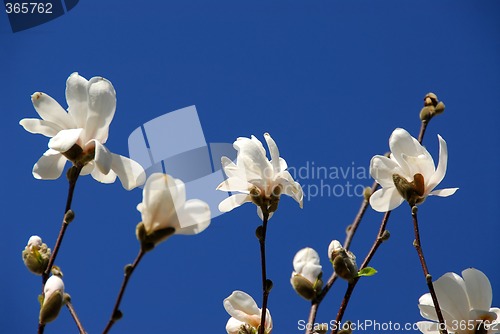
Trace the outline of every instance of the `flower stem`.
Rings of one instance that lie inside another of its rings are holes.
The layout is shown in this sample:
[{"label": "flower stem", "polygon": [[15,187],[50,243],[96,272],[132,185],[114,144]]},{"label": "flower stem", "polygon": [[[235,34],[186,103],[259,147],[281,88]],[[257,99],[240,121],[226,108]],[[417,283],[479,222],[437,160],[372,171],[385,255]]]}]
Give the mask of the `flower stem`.
[{"label": "flower stem", "polygon": [[[45,271],[42,275],[42,297],[44,294],[44,288],[45,284],[49,277],[53,266],[60,248],[67,228],[69,224],[66,218],[68,212],[71,208],[75,187],[80,173],[84,165],[79,165],[77,166],[73,166],[69,169],[67,174],[68,178],[69,186],[65,209],[64,216],[59,234],[57,238],[56,243],[52,251],[47,267]],[[38,324],[38,334],[43,334],[45,326],[45,324]]]},{"label": "flower stem", "polygon": [[418,138],[418,142],[421,144],[422,144],[423,138],[425,134],[426,129],[429,122],[428,120],[422,120],[421,125],[421,126]]},{"label": "flower stem", "polygon": [[[376,238],[371,248],[359,269],[360,270],[366,268],[380,246],[385,240],[384,235],[386,232],[386,228],[391,211],[385,213],[383,218]],[[338,333],[340,328],[338,328],[342,321],[344,314],[349,302],[353,291],[356,285],[359,280],[359,276],[350,281],[346,291],[340,307],[337,313],[336,320],[336,328],[333,329],[331,333],[334,334]]]},{"label": "flower stem", "polygon": [[78,317],[76,312],[71,302],[72,301],[67,301],[66,304],[67,307],[77,326],[80,332],[80,334],[86,334],[86,332],[79,318]]},{"label": "flower stem", "polygon": [[141,248],[137,256],[132,265],[126,266],[124,277],[118,296],[111,314],[110,319],[102,334],[108,333],[111,328],[117,320],[118,320],[122,317],[122,313],[119,309],[121,301],[125,292],[128,282],[135,269],[138,265],[142,258],[146,252]]},{"label": "flower stem", "polygon": [[441,334],[447,334],[444,318],[442,314],[434,287],[432,281],[432,277],[429,272],[423,252],[421,244],[418,222],[417,214],[418,210],[416,206],[412,206],[412,216],[414,228],[415,238],[414,242],[414,246],[418,254],[419,258],[429,291],[431,295],[436,312],[439,321]]},{"label": "flower stem", "polygon": [[262,309],[261,320],[259,330],[259,334],[265,334],[265,325],[266,319],[268,298],[271,287],[269,285],[267,277],[266,266],[266,258],[265,247],[267,228],[269,213],[266,208],[263,207],[263,221],[258,237],[260,245],[261,261],[262,284],[263,294]]}]

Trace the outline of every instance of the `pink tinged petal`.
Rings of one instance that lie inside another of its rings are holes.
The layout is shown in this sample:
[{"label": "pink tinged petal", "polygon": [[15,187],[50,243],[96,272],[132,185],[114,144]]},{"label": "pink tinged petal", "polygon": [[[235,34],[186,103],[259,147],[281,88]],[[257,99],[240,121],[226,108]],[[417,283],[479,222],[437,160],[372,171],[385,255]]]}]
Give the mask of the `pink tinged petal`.
[{"label": "pink tinged petal", "polygon": [[87,119],[88,101],[88,81],[76,72],[74,72],[68,77],[66,84],[66,98],[68,105],[68,113],[73,119],[77,127],[81,128],[85,128]]},{"label": "pink tinged petal", "polygon": [[114,183],[116,179],[117,175],[112,171],[108,171],[108,173],[104,174],[101,170],[94,165],[94,168],[91,173],[92,176],[96,181],[107,184]]},{"label": "pink tinged petal", "polygon": [[417,326],[420,331],[425,334],[438,334],[440,333],[438,323],[434,322],[424,321],[419,321],[421,322],[417,322]]},{"label": "pink tinged petal", "polygon": [[127,190],[130,190],[143,184],[146,180],[145,172],[141,165],[136,162],[135,161],[117,154],[111,153],[112,158],[111,165],[111,169],[117,175],[121,182],[123,187]]},{"label": "pink tinged petal", "polygon": [[490,309],[492,301],[492,290],[490,282],[486,275],[482,272],[474,268],[470,268],[463,271],[462,272],[463,279],[465,283],[465,286],[469,300],[470,306],[471,309],[488,311]]},{"label": "pink tinged petal", "polygon": [[42,119],[56,124],[62,128],[68,129],[77,127],[72,119],[58,102],[48,95],[40,92],[35,92],[31,97],[33,105],[35,109]]},{"label": "pink tinged petal", "polygon": [[277,146],[275,142],[268,132],[263,135],[265,139],[270,152],[271,159],[271,163],[273,167],[275,173],[279,173],[281,170],[280,160],[279,151]]},{"label": "pink tinged petal", "polygon": [[191,199],[193,200],[186,201],[183,210],[180,212],[178,212],[178,216],[179,222],[181,228],[175,230],[175,234],[182,234],[189,235],[201,233],[203,231],[209,226],[211,216],[210,209],[207,203],[197,199]]},{"label": "pink tinged petal", "polygon": [[432,191],[429,195],[431,195],[443,197],[447,197],[452,195],[460,188],[447,188],[445,189],[441,189]]},{"label": "pink tinged petal", "polygon": [[238,320],[251,325],[256,328],[260,323],[260,314],[261,312],[253,298],[244,292],[240,291],[234,291],[229,297],[224,300],[223,304],[226,311],[233,317]]},{"label": "pink tinged petal", "polygon": [[464,281],[461,277],[454,273],[447,273],[438,279],[438,280],[434,282],[434,288],[436,292],[439,303],[441,309],[447,312],[455,319],[468,319],[469,311],[469,302]]},{"label": "pink tinged petal", "polygon": [[79,128],[80,129],[70,129],[61,131],[55,136],[49,140],[48,147],[57,151],[63,153],[69,150],[73,145],[77,143],[78,139],[79,139],[83,129]]},{"label": "pink tinged petal", "polygon": [[225,199],[219,204],[218,209],[222,212],[228,212],[232,210],[237,207],[238,207],[247,202],[251,202],[251,196],[246,194],[235,194]]},{"label": "pink tinged petal", "polygon": [[44,154],[37,162],[34,166],[32,172],[33,176],[37,179],[52,180],[59,178],[63,170],[67,160],[64,156],[57,151],[49,149]]},{"label": "pink tinged petal", "polygon": [[446,173],[448,156],[447,147],[446,141],[440,136],[438,134],[439,146],[439,162],[435,172],[427,182],[426,187],[429,192],[433,190],[443,179]]},{"label": "pink tinged petal", "polygon": [[51,137],[56,136],[58,132],[62,130],[60,126],[54,123],[48,121],[37,119],[29,119],[27,118],[20,121],[19,124],[27,131],[34,134],[41,134],[47,137]]},{"label": "pink tinged petal", "polygon": [[241,327],[244,323],[238,320],[233,317],[231,317],[228,321],[226,325],[226,330],[228,334],[238,334]]},{"label": "pink tinged petal", "polygon": [[229,177],[229,178],[222,182],[217,188],[217,190],[234,192],[235,191],[246,193],[248,193],[250,188],[252,188],[252,184],[251,184],[240,178],[233,177]]},{"label": "pink tinged petal", "polygon": [[370,204],[372,208],[376,211],[381,212],[385,212],[393,210],[403,203],[404,199],[400,195],[395,187],[389,187],[378,190],[370,196]]},{"label": "pink tinged petal", "polygon": [[85,130],[86,140],[95,139],[104,144],[108,137],[109,126],[114,116],[116,108],[116,93],[111,83],[106,79],[99,77],[93,77],[88,84],[88,97],[89,101],[87,118]]},{"label": "pink tinged petal", "polygon": [[109,173],[111,167],[112,159],[112,155],[110,151],[104,146],[96,140],[93,140],[93,144],[95,145],[95,155],[94,162],[97,167],[101,173],[105,175]]},{"label": "pink tinged petal", "polygon": [[403,172],[397,162],[384,156],[376,155],[371,159],[370,164],[370,174],[374,180],[375,180],[383,187],[394,187],[393,175],[396,174],[403,176]]}]

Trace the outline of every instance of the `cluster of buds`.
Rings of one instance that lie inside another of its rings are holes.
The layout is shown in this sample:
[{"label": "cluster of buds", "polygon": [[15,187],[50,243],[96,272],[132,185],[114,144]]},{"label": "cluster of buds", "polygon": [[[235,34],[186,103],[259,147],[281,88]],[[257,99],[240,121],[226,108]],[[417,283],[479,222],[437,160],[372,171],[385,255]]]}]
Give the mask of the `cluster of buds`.
[{"label": "cluster of buds", "polygon": [[283,188],[284,187],[280,184],[272,189],[270,196],[266,196],[264,191],[260,189],[260,188],[256,186],[252,187],[249,193],[251,197],[251,201],[259,207],[260,207],[263,213],[272,213],[277,210],[280,198]]},{"label": "cluster of buds", "polygon": [[445,108],[444,102],[438,101],[436,94],[432,93],[428,93],[424,98],[424,107],[421,109],[420,114],[420,119],[425,122],[427,122],[435,116],[444,112]]},{"label": "cluster of buds", "polygon": [[22,257],[25,265],[31,272],[37,275],[42,275],[47,268],[51,254],[51,251],[39,236],[33,235],[35,236],[31,236],[25,248],[22,253]]}]

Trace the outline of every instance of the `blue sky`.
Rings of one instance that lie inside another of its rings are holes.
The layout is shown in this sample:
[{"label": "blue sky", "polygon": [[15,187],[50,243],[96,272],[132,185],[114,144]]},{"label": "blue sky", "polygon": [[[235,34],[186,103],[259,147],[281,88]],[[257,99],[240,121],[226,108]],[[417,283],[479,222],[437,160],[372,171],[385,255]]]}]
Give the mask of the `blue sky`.
[{"label": "blue sky", "polygon": [[[117,109],[106,146],[113,152],[128,155],[127,136],[141,124],[174,110],[196,104],[207,142],[230,143],[238,137],[271,133],[289,166],[322,166],[330,168],[367,168],[371,157],[388,151],[387,141],[393,129],[400,126],[417,136],[423,95],[432,90],[446,105],[446,112],[432,121],[423,142],[437,161],[438,133],[447,141],[449,152],[448,172],[441,187],[461,187],[452,198],[429,198],[419,211],[423,245],[433,277],[475,266],[490,278],[494,292],[493,305],[499,307],[500,269],[498,264],[499,198],[496,182],[499,168],[500,8],[499,1],[377,1],[316,1],[249,1],[177,1],[147,2],[87,0],[54,21],[13,34],[5,13],[0,13],[0,81],[1,139],[5,144],[1,170],[5,183],[2,191],[3,220],[0,247],[4,262],[0,283],[3,299],[0,308],[0,329],[6,333],[32,333],[36,329],[40,279],[25,270],[20,255],[30,235],[38,234],[53,248],[63,214],[67,181],[36,181],[30,173],[33,165],[46,148],[47,139],[27,133],[17,123],[23,118],[36,116],[29,97],[35,90],[48,93],[66,107],[64,92],[66,79],[74,70],[86,77],[103,76],[111,80],[117,92]],[[122,305],[124,318],[114,326],[114,333],[222,333],[228,317],[221,303],[234,290],[244,290],[261,301],[259,248],[253,232],[259,223],[253,204],[215,218],[210,228],[196,237],[174,236],[145,257],[132,279]],[[66,288],[88,332],[97,333],[103,329],[111,311],[122,277],[123,266],[133,260],[139,247],[134,232],[141,215],[134,209],[142,197],[140,189],[126,192],[119,183],[103,185],[86,176],[78,181],[73,208],[77,218],[70,226],[57,262],[64,272]],[[297,322],[308,317],[309,303],[297,296],[289,284],[293,255],[304,246],[314,247],[320,254],[326,278],[332,271],[325,252],[331,239],[344,240],[346,226],[351,222],[362,200],[358,197],[322,195],[307,200],[302,211],[291,198],[284,198],[270,223],[268,237],[268,276],[275,282],[269,302],[276,333],[298,333]],[[411,215],[403,205],[391,217],[388,227],[392,238],[382,246],[371,264],[380,273],[359,282],[344,319],[402,323],[422,320],[417,309],[418,298],[427,291],[414,247]],[[362,260],[373,241],[382,216],[370,208],[350,249]],[[317,321],[327,322],[334,318],[347,284],[339,280],[320,308]],[[359,177],[319,180],[310,178],[299,180],[305,186],[357,184],[371,186],[372,180]],[[76,327],[65,309],[57,320],[47,326],[46,333],[76,332]]]}]

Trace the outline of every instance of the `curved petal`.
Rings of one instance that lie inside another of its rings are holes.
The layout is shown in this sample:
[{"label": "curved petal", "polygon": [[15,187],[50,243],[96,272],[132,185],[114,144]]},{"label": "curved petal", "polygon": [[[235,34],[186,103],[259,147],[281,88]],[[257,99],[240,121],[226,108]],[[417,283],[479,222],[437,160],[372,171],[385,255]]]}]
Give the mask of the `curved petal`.
[{"label": "curved petal", "polygon": [[48,95],[40,92],[35,92],[31,97],[33,105],[35,109],[42,119],[56,124],[65,129],[75,128],[76,126],[72,119],[58,102]]},{"label": "curved petal", "polygon": [[239,334],[241,326],[246,324],[238,320],[233,317],[231,317],[228,321],[226,325],[226,330],[228,334]]},{"label": "curved petal", "polygon": [[80,173],[80,176],[84,176],[90,174],[94,170],[95,166],[94,161],[90,161],[92,162],[87,163],[82,169]]},{"label": "curved petal", "polygon": [[227,176],[230,177],[239,177],[241,178],[245,174],[241,174],[237,166],[232,160],[227,157],[223,156],[221,159],[221,162],[222,168]]},{"label": "curved petal", "polygon": [[288,183],[283,185],[282,194],[284,194],[291,197],[299,204],[300,208],[303,208],[303,196],[304,198],[303,190],[301,186],[298,182],[293,182],[292,184]]},{"label": "curved petal", "polygon": [[249,189],[251,189],[253,185],[240,178],[234,177],[230,177],[218,185],[217,190],[226,191],[235,191],[247,193],[249,192]]},{"label": "curved petal", "polygon": [[59,178],[63,170],[67,160],[64,156],[55,150],[49,149],[43,155],[35,164],[33,168],[32,174],[36,179],[53,180]]},{"label": "curved petal", "polygon": [[111,82],[101,77],[93,77],[88,84],[88,110],[85,131],[86,141],[92,139],[96,139],[104,144],[108,137],[109,126],[114,116],[116,108],[116,93]]},{"label": "curved petal", "polygon": [[432,192],[428,194],[431,195],[443,197],[447,197],[452,195],[460,188],[447,188],[445,189],[441,189],[432,191]]},{"label": "curved petal", "polygon": [[466,289],[464,281],[461,277],[454,273],[446,273],[434,282],[434,287],[441,309],[446,311],[455,319],[468,319],[469,311],[469,301],[466,293]]},{"label": "curved petal", "polygon": [[[263,221],[264,217],[263,219],[263,214],[262,210],[260,206],[257,206],[257,214],[261,221]],[[274,214],[274,212],[270,212],[268,216],[268,220],[270,220]]]},{"label": "curved petal", "polygon": [[218,209],[222,212],[228,212],[232,210],[237,207],[238,207],[247,202],[251,202],[251,196],[247,194],[235,194],[225,199],[219,204]]},{"label": "curved petal", "polygon": [[401,128],[396,128],[392,133],[389,139],[389,146],[393,157],[398,163],[404,171],[406,175],[410,174],[409,168],[406,162],[403,158],[403,154],[410,156],[418,156],[423,152],[423,148],[418,141],[414,138],[405,130]]},{"label": "curved petal", "polygon": [[425,321],[419,321],[421,322],[417,322],[417,326],[420,331],[425,334],[438,334],[440,333],[438,325],[439,324],[435,322]]},{"label": "curved petal", "polygon": [[295,272],[301,275],[307,279],[313,284],[315,283],[318,277],[322,271],[322,267],[320,264],[320,260],[319,255],[313,248],[306,247],[297,252],[293,260],[293,267]]},{"label": "curved petal", "polygon": [[36,134],[41,134],[49,138],[54,136],[63,129],[60,126],[54,123],[48,121],[37,119],[31,119],[25,118],[27,119],[22,119],[19,123],[25,130],[31,133]]},{"label": "curved petal", "polygon": [[121,181],[122,185],[126,190],[130,190],[143,184],[146,179],[145,172],[141,165],[135,161],[117,154],[111,153],[112,158],[111,165],[111,170],[113,170]]},{"label": "curved petal", "polygon": [[397,162],[384,156],[376,155],[371,159],[370,164],[370,174],[374,180],[378,183],[383,187],[394,187],[393,175],[397,174],[401,176],[406,177]]},{"label": "curved petal", "polygon": [[253,326],[257,328],[260,323],[260,314],[261,312],[253,298],[249,295],[242,291],[234,291],[230,296],[223,301],[224,308],[231,316],[238,320]]},{"label": "curved petal", "polygon": [[210,218],[211,216],[210,209],[207,203],[197,199],[193,199],[185,202],[185,205],[183,209],[179,215],[178,213],[179,224],[181,228],[175,230],[175,234],[187,234],[185,235],[197,234],[205,230],[210,224]]},{"label": "curved petal", "polygon": [[[419,304],[418,307],[420,311],[421,316],[427,319],[432,320],[438,322],[438,319],[436,311],[434,307],[434,306]],[[447,324],[448,322],[448,326],[453,326],[450,324],[453,324],[455,320],[456,321],[466,320],[468,319],[456,318],[444,309],[441,306],[441,311],[444,319]]]},{"label": "curved petal", "polygon": [[49,140],[48,147],[57,151],[63,153],[69,150],[72,146],[76,144],[81,134],[83,129],[79,128],[77,129],[69,129],[60,131],[58,134]]},{"label": "curved petal", "polygon": [[77,127],[81,128],[85,128],[86,124],[88,107],[88,82],[85,78],[81,76],[76,72],[74,72],[68,77],[66,84],[66,98],[68,105],[68,113],[73,119]]},{"label": "curved petal", "polygon": [[274,171],[271,164],[266,157],[262,144],[252,135],[252,139],[240,137],[233,145],[238,151],[237,157],[238,167],[243,168],[248,181],[252,183],[253,180],[264,180],[271,177]]},{"label": "curved petal", "polygon": [[448,157],[447,146],[446,141],[438,134],[439,146],[439,162],[437,167],[434,173],[431,177],[427,183],[427,188],[429,192],[433,190],[443,179],[446,173],[447,167],[447,161]]},{"label": "curved petal", "polygon": [[396,208],[403,203],[404,199],[400,195],[395,187],[387,187],[378,190],[370,196],[370,204],[373,209],[379,212],[385,212],[390,211]]},{"label": "curved petal", "polygon": [[94,168],[91,173],[92,176],[96,181],[107,184],[114,183],[116,179],[117,175],[112,171],[108,171],[108,173],[104,174],[98,167],[94,165]]},{"label": "curved petal", "polygon": [[482,272],[474,268],[470,268],[463,271],[462,272],[463,279],[465,283],[465,286],[471,309],[487,311],[490,309],[492,301],[492,290],[490,282],[486,275]]},{"label": "curved petal", "polygon": [[111,167],[112,159],[112,155],[111,153],[106,147],[96,140],[92,140],[95,147],[95,155],[94,160],[95,164],[100,171],[102,173],[105,175],[109,173]]},{"label": "curved petal", "polygon": [[149,176],[143,190],[143,201],[139,204],[137,208],[142,214],[142,220],[148,232],[152,231],[156,227],[160,227],[164,228],[169,227],[179,228],[172,193],[176,193],[176,189],[175,181],[171,176],[160,173],[154,173]]},{"label": "curved petal", "polygon": [[271,158],[271,163],[273,167],[275,173],[279,173],[281,170],[280,158],[279,154],[279,150],[275,142],[269,133],[264,133],[264,137],[268,146]]}]

